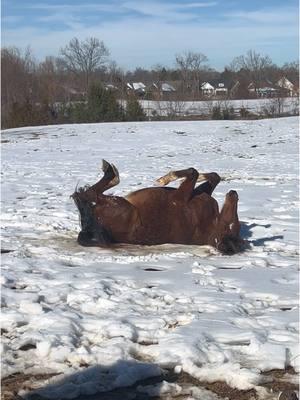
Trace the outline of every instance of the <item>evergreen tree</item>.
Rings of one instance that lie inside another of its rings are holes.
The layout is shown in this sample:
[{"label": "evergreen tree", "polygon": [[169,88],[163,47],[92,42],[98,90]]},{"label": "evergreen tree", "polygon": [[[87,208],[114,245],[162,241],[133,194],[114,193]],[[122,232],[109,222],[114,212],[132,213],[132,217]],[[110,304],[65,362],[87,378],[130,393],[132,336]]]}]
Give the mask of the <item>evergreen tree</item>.
[{"label": "evergreen tree", "polygon": [[116,121],[120,121],[124,120],[124,112],[121,106],[118,102],[113,92],[104,88],[101,84],[94,83],[89,87],[88,98],[88,103],[87,105],[89,122],[99,122]]},{"label": "evergreen tree", "polygon": [[126,119],[129,121],[142,121],[146,120],[147,117],[142,107],[135,96],[131,95],[132,96],[129,96],[127,100],[126,115]]}]

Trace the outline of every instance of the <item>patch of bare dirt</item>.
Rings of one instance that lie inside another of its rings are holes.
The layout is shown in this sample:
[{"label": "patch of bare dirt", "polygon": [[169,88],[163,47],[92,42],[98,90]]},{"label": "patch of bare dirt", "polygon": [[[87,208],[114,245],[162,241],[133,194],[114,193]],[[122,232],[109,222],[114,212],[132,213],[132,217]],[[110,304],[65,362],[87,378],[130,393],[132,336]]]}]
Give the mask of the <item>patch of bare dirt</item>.
[{"label": "patch of bare dirt", "polygon": [[2,379],[1,384],[1,400],[16,400],[23,399],[17,394],[21,390],[32,389],[36,384],[38,382],[42,382],[58,374],[40,374],[34,375],[18,373],[9,376]]},{"label": "patch of bare dirt", "polygon": [[[220,399],[233,400],[254,400],[258,399],[258,393],[253,389],[245,391],[236,389],[221,381],[211,383],[203,381],[199,381],[186,373],[175,374],[173,371],[167,371],[163,376],[146,379],[138,382],[134,385],[130,387],[117,389],[110,392],[89,396],[81,396],[76,400],[146,400],[151,398],[151,400],[170,400],[174,399],[170,395],[158,397],[152,397],[136,391],[137,386],[146,386],[159,384],[164,380],[172,383],[176,383],[184,388],[193,386],[211,391],[220,397]],[[1,400],[21,400],[17,393],[21,390],[32,390],[56,374],[42,374],[36,375],[18,374],[14,374],[2,380],[2,385]],[[299,389],[299,385],[294,383],[291,378],[297,373],[291,368],[284,370],[274,370],[262,373],[262,378],[267,378],[267,382],[260,385],[269,391],[268,392],[273,394],[275,398],[279,398],[280,392],[288,391],[297,393]],[[189,398],[189,395],[176,396],[175,400],[185,400]],[[42,398],[36,395],[35,400],[42,400]],[[295,393],[294,399],[298,399]]]},{"label": "patch of bare dirt", "polygon": [[295,391],[299,391],[299,384],[294,384],[296,383],[291,382],[291,378],[296,374],[295,370],[291,367],[290,367],[285,370],[273,370],[262,373],[263,376],[269,377],[272,379],[271,382],[264,383],[260,386],[262,386],[271,390],[276,393],[277,392],[281,392],[286,390]]}]

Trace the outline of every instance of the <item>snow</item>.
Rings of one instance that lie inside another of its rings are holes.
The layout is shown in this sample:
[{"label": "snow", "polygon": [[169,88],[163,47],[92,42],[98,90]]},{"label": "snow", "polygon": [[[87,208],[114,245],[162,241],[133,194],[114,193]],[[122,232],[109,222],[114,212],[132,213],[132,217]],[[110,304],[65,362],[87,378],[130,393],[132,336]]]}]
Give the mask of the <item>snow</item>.
[{"label": "snow", "polygon": [[[131,385],[147,378],[161,375],[165,368],[186,372],[198,379],[209,381],[222,380],[239,389],[255,389],[262,379],[259,372],[291,365],[299,372],[298,321],[298,117],[280,119],[251,121],[226,121],[119,123],[33,127],[2,131],[2,248],[13,251],[2,255],[2,375],[6,376],[19,372],[32,373],[57,373],[40,392],[47,398],[74,398],[80,394],[91,394]],[[194,166],[201,172],[217,171],[223,178],[214,195],[220,205],[229,189],[236,189],[239,194],[239,215],[242,222],[242,235],[251,245],[244,253],[224,257],[208,246],[165,245],[152,247],[121,245],[113,249],[83,248],[76,243],[79,226],[77,210],[69,197],[77,185],[94,184],[101,173],[99,169],[102,157],[114,163],[120,171],[121,184],[110,191],[118,195],[152,185],[155,180],[170,170]],[[184,393],[179,385],[162,381],[159,385],[137,386],[142,393],[168,393],[175,396]],[[190,388],[191,398],[214,399],[216,395],[197,388]]]}]

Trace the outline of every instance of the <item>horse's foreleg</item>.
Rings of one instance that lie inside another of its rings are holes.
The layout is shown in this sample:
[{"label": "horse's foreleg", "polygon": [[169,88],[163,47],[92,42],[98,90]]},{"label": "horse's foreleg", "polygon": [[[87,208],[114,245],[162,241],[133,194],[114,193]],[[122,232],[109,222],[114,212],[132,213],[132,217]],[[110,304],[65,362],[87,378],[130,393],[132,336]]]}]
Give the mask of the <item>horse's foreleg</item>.
[{"label": "horse's foreleg", "polygon": [[194,178],[197,173],[197,177],[196,182],[197,180],[199,175],[198,171],[193,168],[189,168],[187,169],[179,170],[175,171],[171,171],[167,174],[163,176],[156,180],[156,181],[159,185],[164,186],[168,185],[169,183],[179,179],[189,179]]},{"label": "horse's foreleg", "polygon": [[[210,173],[202,173],[198,174],[197,182],[204,182],[194,189],[193,195],[198,195],[202,193],[206,193],[210,195],[212,194],[214,190],[221,180],[220,176],[217,173],[214,172]],[[176,171],[172,171],[160,178],[156,182],[160,185],[165,186],[174,181],[178,179],[189,178],[191,175],[191,170],[195,170],[192,168]]]},{"label": "horse's foreleg", "polygon": [[175,197],[187,201],[191,198],[194,188],[198,178],[199,174],[197,170],[193,168],[183,169],[185,170],[171,171],[166,175],[158,179],[157,183],[164,186],[173,181],[180,179],[184,179],[184,180],[174,194]]}]

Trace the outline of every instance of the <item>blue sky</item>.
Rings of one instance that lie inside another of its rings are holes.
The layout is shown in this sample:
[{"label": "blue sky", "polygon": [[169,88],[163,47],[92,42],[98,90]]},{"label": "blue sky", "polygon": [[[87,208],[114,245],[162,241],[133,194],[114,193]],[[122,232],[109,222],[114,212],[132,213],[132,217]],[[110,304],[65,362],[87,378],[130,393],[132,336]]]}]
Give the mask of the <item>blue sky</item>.
[{"label": "blue sky", "polygon": [[45,0],[2,0],[2,46],[15,46],[23,48],[30,46],[35,56],[40,60],[49,55],[58,55],[60,48],[65,45],[75,36],[81,39],[92,36],[103,40],[110,51],[112,59],[126,69],[132,69],[137,66],[150,67],[159,64],[173,67],[176,54],[189,50],[204,53],[209,59],[209,65],[220,70],[236,56],[244,54],[250,49],[269,55],[278,65],[298,59],[298,0],[292,0],[185,0],[180,1],[160,0]]}]

